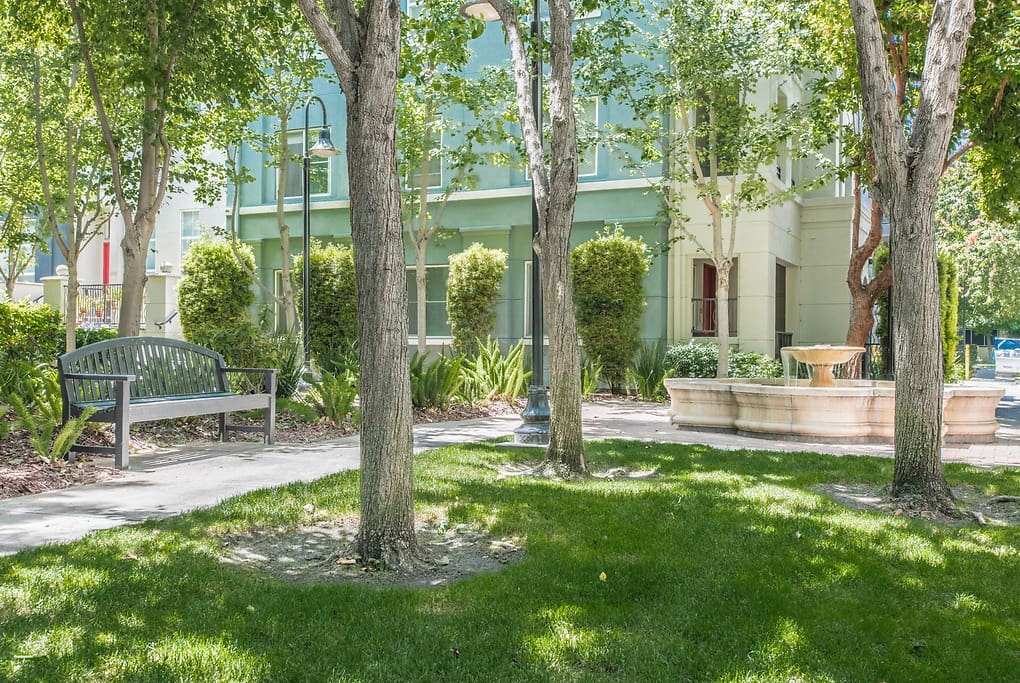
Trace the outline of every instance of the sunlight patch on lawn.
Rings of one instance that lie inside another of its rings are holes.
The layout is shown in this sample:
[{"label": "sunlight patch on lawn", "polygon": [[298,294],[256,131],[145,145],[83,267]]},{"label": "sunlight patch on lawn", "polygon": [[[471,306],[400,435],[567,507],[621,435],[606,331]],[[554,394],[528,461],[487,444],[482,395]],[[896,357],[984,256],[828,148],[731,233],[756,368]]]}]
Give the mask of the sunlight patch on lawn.
[{"label": "sunlight patch on lawn", "polygon": [[208,636],[176,634],[168,638],[153,644],[148,650],[146,666],[158,665],[179,680],[225,681],[238,681],[271,680],[271,668],[264,658],[223,639]]}]

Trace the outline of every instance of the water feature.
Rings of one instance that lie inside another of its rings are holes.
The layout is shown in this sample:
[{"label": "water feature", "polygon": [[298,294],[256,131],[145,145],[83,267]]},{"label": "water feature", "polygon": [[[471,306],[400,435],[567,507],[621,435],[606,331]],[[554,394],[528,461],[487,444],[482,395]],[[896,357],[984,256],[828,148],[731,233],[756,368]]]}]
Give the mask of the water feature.
[{"label": "water feature", "polygon": [[787,358],[791,358],[798,363],[804,363],[809,369],[810,382],[808,386],[817,387],[835,387],[833,368],[853,361],[857,356],[865,352],[864,347],[852,346],[812,345],[814,346],[789,346],[781,348],[781,355],[783,359],[784,377],[789,378]]},{"label": "water feature", "polygon": [[[733,378],[723,379],[697,379],[673,378],[663,381],[671,398],[670,421],[683,429],[704,429],[730,431],[768,437],[826,441],[889,442],[894,434],[895,386],[893,382],[835,378],[834,369],[851,362],[865,350],[861,347],[819,345],[815,346],[785,347],[781,350],[785,379],[766,380]],[[994,441],[998,425],[994,411],[1005,391],[999,388],[958,385],[946,385],[943,392],[943,438],[948,443],[980,443]],[[798,379],[798,366],[802,363],[808,367],[810,379]]]}]

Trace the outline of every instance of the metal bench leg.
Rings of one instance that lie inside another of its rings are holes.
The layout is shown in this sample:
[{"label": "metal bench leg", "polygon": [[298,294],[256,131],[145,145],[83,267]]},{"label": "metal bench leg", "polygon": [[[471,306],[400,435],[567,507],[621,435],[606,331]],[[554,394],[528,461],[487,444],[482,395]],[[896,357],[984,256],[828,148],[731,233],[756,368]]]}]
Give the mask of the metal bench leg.
[{"label": "metal bench leg", "polygon": [[275,443],[276,433],[275,408],[275,401],[271,399],[270,406],[264,410],[264,442],[267,444],[271,444]]},{"label": "metal bench leg", "polygon": [[130,442],[129,431],[130,424],[128,412],[127,382],[117,382],[115,389],[116,404],[115,435],[115,468],[120,469],[129,469],[129,455],[128,451]]},{"label": "metal bench leg", "polygon": [[227,442],[227,424],[228,426],[227,417],[227,413],[218,413],[219,429],[219,442]]}]

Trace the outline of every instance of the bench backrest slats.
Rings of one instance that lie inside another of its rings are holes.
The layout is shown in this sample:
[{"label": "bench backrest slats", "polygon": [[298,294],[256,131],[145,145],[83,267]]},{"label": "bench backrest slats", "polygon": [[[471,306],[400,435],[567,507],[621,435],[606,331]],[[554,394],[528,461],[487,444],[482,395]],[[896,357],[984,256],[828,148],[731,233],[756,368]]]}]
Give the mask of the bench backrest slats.
[{"label": "bench backrest slats", "polygon": [[[224,364],[222,356],[214,351],[178,340],[149,337],[127,337],[98,342],[58,357],[58,367],[62,375],[69,373],[100,374],[131,374],[137,378],[130,386],[132,398],[143,398],[218,393],[228,390],[222,371]],[[113,400],[112,383],[95,380],[64,380],[62,390],[65,399],[73,403]]]}]

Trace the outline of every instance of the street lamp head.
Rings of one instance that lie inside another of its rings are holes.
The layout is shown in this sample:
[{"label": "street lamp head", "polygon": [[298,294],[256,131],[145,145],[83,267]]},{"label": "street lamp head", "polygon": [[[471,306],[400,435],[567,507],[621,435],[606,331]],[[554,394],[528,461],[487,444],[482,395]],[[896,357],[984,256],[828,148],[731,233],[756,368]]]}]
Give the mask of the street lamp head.
[{"label": "street lamp head", "polygon": [[498,21],[500,17],[493,5],[487,0],[470,0],[459,7],[459,13],[466,18],[473,18],[481,21],[488,22]]},{"label": "street lamp head", "polygon": [[338,155],[340,152],[336,149],[331,140],[329,128],[326,126],[321,127],[318,140],[308,151],[313,156],[326,158]]}]

